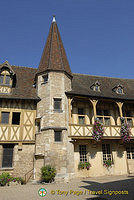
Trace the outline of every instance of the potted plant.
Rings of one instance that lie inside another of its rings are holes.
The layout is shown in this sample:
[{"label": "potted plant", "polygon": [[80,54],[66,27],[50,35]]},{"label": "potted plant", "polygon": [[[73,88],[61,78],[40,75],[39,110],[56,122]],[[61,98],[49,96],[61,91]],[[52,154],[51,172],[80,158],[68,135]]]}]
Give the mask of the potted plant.
[{"label": "potted plant", "polygon": [[107,168],[111,167],[113,163],[112,162],[110,159],[108,159],[104,161],[103,164],[106,168]]},{"label": "potted plant", "polygon": [[79,162],[78,169],[80,170],[85,169],[89,170],[89,169],[91,166],[92,165],[88,162]]}]

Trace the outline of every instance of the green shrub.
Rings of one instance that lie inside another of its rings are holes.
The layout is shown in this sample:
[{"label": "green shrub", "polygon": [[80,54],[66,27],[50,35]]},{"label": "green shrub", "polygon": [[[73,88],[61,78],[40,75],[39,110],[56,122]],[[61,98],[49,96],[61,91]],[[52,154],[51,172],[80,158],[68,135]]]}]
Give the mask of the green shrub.
[{"label": "green shrub", "polygon": [[51,165],[46,165],[47,166],[43,166],[41,169],[41,177],[42,181],[48,183],[54,181],[54,180],[56,173],[56,169],[55,168],[50,166]]},{"label": "green shrub", "polygon": [[2,173],[0,176],[0,186],[5,186],[5,185],[10,183],[12,180],[12,178],[9,173]]}]

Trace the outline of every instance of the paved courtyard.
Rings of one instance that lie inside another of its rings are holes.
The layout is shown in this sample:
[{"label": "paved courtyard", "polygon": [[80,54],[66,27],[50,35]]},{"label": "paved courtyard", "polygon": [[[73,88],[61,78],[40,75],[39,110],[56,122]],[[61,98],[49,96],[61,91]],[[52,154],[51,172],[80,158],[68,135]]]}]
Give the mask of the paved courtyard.
[{"label": "paved courtyard", "polygon": [[[23,185],[0,187],[0,200],[46,200],[67,200],[65,199],[74,200],[92,200],[90,199],[97,200],[134,200],[134,178],[133,176],[129,177],[125,176],[116,176],[110,177],[111,176],[107,177],[91,178],[86,178],[74,179],[71,181],[67,183],[54,183],[42,185],[43,184],[36,184],[28,183],[27,185]],[[42,197],[39,196],[38,192],[40,188],[44,188],[48,191],[47,192],[46,196]]]}]

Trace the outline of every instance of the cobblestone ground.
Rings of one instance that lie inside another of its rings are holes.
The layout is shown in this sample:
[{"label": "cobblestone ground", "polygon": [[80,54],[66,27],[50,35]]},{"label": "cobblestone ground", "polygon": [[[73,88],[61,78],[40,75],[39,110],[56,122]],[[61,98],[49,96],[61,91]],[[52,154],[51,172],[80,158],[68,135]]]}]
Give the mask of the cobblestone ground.
[{"label": "cobblestone ground", "polygon": [[[112,176],[114,177],[110,177],[88,178],[74,179],[66,183],[64,182],[47,184],[41,185],[43,184],[37,184],[29,183],[26,185],[8,186],[4,187],[0,187],[0,200],[46,200],[67,200],[65,199],[73,200],[80,200],[78,199],[85,200],[93,199],[96,200],[110,200],[114,199],[121,200],[134,200],[134,179],[133,177],[121,176]],[[39,196],[38,191],[40,188],[44,188],[48,191],[47,192],[46,196],[42,197]],[[91,195],[91,192],[97,192],[99,193],[95,195]],[[126,193],[127,194],[122,194],[122,192]]]}]

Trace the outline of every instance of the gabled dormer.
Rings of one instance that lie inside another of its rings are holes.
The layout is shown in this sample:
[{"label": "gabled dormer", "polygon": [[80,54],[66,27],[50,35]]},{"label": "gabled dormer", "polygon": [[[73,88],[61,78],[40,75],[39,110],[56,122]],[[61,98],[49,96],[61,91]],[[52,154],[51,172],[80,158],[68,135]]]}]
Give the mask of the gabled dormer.
[{"label": "gabled dormer", "polygon": [[16,86],[15,85],[16,80],[14,71],[13,70],[11,66],[8,62],[7,60],[5,63],[4,61],[4,63],[0,65],[0,93],[5,94],[10,94],[12,90],[12,87]]},{"label": "gabled dormer", "polygon": [[113,91],[117,93],[118,94],[124,94],[123,87],[121,84],[118,85],[113,88]]},{"label": "gabled dormer", "polygon": [[100,81],[96,81],[96,82],[92,84],[90,88],[94,91],[98,92],[102,91],[100,89],[100,85],[102,85],[98,82]]}]

